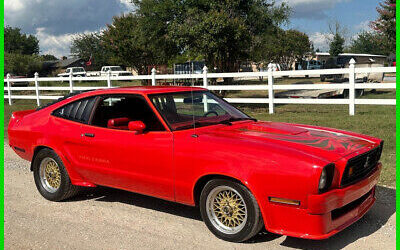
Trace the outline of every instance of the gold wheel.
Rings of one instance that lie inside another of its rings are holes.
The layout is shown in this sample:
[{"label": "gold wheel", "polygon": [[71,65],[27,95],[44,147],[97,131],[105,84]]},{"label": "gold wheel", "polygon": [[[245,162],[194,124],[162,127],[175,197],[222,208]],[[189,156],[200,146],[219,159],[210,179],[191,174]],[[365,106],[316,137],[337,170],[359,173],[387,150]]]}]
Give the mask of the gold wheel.
[{"label": "gold wheel", "polygon": [[44,189],[49,192],[52,193],[56,192],[59,188],[61,184],[61,174],[60,169],[56,161],[49,157],[45,157],[40,164],[40,171],[39,169],[40,179],[41,183]]},{"label": "gold wheel", "polygon": [[234,189],[228,186],[219,186],[211,190],[207,198],[207,214],[212,224],[220,231],[227,234],[233,234],[237,233],[242,230],[247,220],[247,210],[245,202],[241,195]]}]

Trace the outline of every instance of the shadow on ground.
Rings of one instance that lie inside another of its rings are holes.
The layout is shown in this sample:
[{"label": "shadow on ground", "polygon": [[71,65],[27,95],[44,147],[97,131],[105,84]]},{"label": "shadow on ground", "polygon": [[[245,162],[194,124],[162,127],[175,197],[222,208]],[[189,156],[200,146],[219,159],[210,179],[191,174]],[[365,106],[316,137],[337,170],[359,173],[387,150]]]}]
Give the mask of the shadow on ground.
[{"label": "shadow on ground", "polygon": [[[341,249],[355,241],[362,238],[367,237],[378,230],[387,223],[389,219],[396,211],[395,203],[396,197],[396,190],[386,187],[378,186],[376,190],[377,201],[369,212],[362,218],[358,221],[341,232],[328,239],[319,241],[302,239],[290,237],[269,233],[264,229],[257,235],[243,244],[248,245],[259,243],[272,241],[278,238],[285,237],[281,245],[291,248],[300,249]],[[120,190],[103,187],[89,189],[83,192],[79,195],[66,202],[76,202],[86,200],[92,200],[102,202],[117,202],[140,207],[187,218],[202,221],[201,216],[198,208],[192,207],[147,196]]]},{"label": "shadow on ground", "polygon": [[161,212],[184,217],[201,221],[200,211],[195,207],[188,206],[181,204],[160,199],[152,197],[130,192],[122,190],[114,189],[106,187],[98,187],[96,188],[90,188],[84,191],[79,195],[67,200],[66,202],[73,202],[87,200],[92,200],[102,202],[116,202],[154,210]]}]

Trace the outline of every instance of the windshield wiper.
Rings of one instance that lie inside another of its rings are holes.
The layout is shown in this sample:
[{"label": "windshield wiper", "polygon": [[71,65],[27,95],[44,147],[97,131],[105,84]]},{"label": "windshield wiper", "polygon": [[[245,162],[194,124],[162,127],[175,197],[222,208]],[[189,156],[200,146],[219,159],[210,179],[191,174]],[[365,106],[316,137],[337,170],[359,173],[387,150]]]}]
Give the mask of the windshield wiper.
[{"label": "windshield wiper", "polygon": [[213,123],[207,122],[202,122],[197,121],[190,123],[190,124],[177,127],[176,130],[180,130],[192,128],[196,127],[200,127],[205,126],[210,124],[214,124]]},{"label": "windshield wiper", "polygon": [[258,120],[254,118],[237,118],[231,117],[231,118],[218,122],[218,124],[225,124],[230,126],[231,124],[232,126],[232,122],[239,121],[247,120],[251,120],[256,122]]},{"label": "windshield wiper", "polygon": [[249,120],[257,122],[258,120],[254,118],[249,117],[247,118],[231,118],[235,121]]},{"label": "windshield wiper", "polygon": [[180,130],[192,128],[197,127],[207,126],[208,125],[223,124],[231,126],[232,124],[232,122],[236,121],[251,120],[256,122],[258,120],[254,118],[237,118],[231,117],[231,118],[217,122],[203,121],[196,121],[191,123],[187,125],[180,126],[174,129],[176,130]]},{"label": "windshield wiper", "polygon": [[257,122],[257,119],[248,117],[249,118],[242,118],[244,117],[240,118],[236,118],[232,117],[227,120],[230,122],[238,121],[251,120]]}]

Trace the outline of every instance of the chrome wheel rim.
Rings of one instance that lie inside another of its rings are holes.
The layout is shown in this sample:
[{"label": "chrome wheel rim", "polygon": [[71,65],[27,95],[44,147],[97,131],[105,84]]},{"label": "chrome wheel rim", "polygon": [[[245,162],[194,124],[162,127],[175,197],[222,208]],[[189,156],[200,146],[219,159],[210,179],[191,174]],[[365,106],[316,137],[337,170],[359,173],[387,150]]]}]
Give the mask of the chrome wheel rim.
[{"label": "chrome wheel rim", "polygon": [[61,174],[60,169],[56,161],[49,157],[47,157],[42,160],[40,164],[39,171],[40,181],[43,188],[47,191],[51,193],[55,193],[59,188],[61,184]]},{"label": "chrome wheel rim", "polygon": [[214,227],[219,231],[226,234],[235,234],[241,231],[245,225],[247,221],[247,209],[246,204],[242,196],[234,189],[228,186],[218,186],[211,190],[211,191],[207,197],[206,204],[206,209],[207,215],[211,222]]}]

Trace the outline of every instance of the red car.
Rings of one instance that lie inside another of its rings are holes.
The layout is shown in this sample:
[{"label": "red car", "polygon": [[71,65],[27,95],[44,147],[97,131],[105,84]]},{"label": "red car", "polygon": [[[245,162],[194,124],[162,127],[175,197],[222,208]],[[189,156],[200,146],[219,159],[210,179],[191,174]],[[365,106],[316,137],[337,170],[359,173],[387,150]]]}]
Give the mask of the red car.
[{"label": "red car", "polygon": [[8,128],[9,144],[19,156],[30,161],[36,185],[41,195],[50,201],[60,201],[75,195],[81,187],[95,187],[99,185],[127,190],[193,206],[199,206],[205,224],[218,237],[228,241],[239,242],[247,240],[256,234],[264,227],[270,232],[309,239],[325,239],[339,232],[362,217],[371,207],[375,200],[375,189],[382,167],[379,161],[383,145],[382,140],[364,135],[332,129],[305,125],[256,121],[218,97],[204,89],[191,87],[130,87],[90,91],[69,96],[37,110],[14,112]]}]

